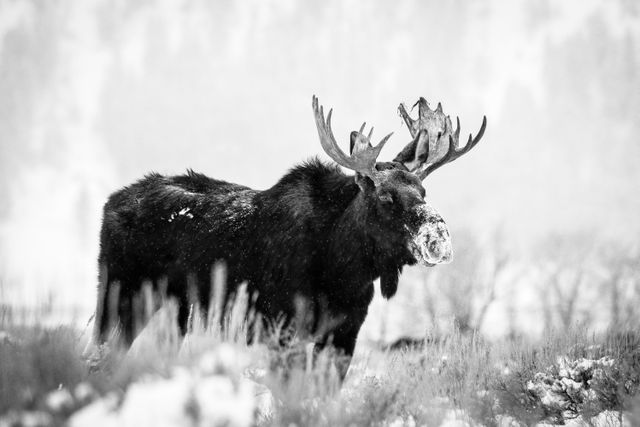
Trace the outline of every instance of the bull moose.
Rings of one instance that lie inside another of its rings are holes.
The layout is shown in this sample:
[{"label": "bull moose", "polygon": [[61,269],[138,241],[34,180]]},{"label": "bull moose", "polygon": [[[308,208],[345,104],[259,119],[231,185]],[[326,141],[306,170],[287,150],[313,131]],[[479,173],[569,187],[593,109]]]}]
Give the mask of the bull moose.
[{"label": "bull moose", "polygon": [[[340,148],[331,129],[332,110],[326,116],[315,95],[312,100],[313,112],[322,149],[338,164],[328,164],[315,159],[294,167],[270,188],[262,191],[208,177],[190,170],[184,175],[168,176],[152,173],[111,195],[104,207],[99,256],[101,271],[96,318],[96,339],[105,341],[112,325],[118,325],[123,342],[130,344],[134,337],[134,300],[142,291],[142,281],[150,281],[156,286],[161,279],[165,281],[167,295],[178,300],[178,325],[185,332],[192,303],[188,283],[195,283],[200,307],[209,307],[211,269],[214,264],[223,260],[227,267],[226,298],[230,297],[242,282],[249,292],[256,295],[251,307],[265,319],[294,319],[299,300],[305,301],[306,328],[320,346],[330,343],[349,358],[353,353],[358,333],[374,294],[374,281],[379,278],[381,294],[388,299],[395,295],[403,266],[419,263],[428,266],[450,262],[452,255],[450,235],[445,222],[426,200],[422,181],[436,169],[468,152],[480,141],[486,126],[486,116],[476,137],[471,136],[464,147],[459,147],[460,121],[454,132],[450,117],[443,114],[441,103],[432,111],[424,97],[418,100],[419,117],[413,120],[402,103],[398,109],[413,138],[391,162],[378,162],[377,158],[392,134],[386,136],[375,146],[371,145],[372,131],[365,135],[365,125],[351,133],[349,156]],[[116,288],[117,301],[115,310],[105,309]],[[339,166],[354,171],[355,175],[344,174]]]}]

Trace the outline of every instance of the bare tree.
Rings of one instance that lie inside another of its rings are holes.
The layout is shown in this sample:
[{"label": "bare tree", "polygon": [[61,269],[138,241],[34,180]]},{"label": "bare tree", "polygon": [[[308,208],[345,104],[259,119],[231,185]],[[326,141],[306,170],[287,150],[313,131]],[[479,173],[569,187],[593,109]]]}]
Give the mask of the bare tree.
[{"label": "bare tree", "polygon": [[602,258],[606,264],[602,266],[603,278],[600,283],[601,294],[609,296],[609,318],[611,326],[638,325],[640,318],[637,312],[637,308],[640,303],[640,253],[633,248],[628,248],[615,245],[605,248]]},{"label": "bare tree", "polygon": [[[483,246],[470,233],[458,232],[455,262],[450,266],[441,267],[438,272],[425,271],[424,276],[425,290],[425,306],[436,331],[443,329],[439,323],[442,313],[439,308],[445,306],[456,326],[461,332],[466,333],[477,331],[482,327],[491,306],[497,299],[497,286],[507,268],[510,263],[510,255],[505,246],[502,231],[498,230],[492,236],[488,244]],[[493,251],[487,251],[485,247],[490,247]]]}]

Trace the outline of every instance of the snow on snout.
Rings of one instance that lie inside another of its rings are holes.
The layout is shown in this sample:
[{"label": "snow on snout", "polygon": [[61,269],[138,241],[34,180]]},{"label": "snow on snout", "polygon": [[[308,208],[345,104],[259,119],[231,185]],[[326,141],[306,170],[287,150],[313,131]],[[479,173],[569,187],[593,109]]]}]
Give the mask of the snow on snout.
[{"label": "snow on snout", "polygon": [[409,248],[418,262],[427,266],[437,264],[449,263],[452,259],[452,248],[449,230],[439,214],[431,206],[423,205],[419,207],[419,216],[422,222],[417,232],[412,233],[412,238],[409,243]]}]

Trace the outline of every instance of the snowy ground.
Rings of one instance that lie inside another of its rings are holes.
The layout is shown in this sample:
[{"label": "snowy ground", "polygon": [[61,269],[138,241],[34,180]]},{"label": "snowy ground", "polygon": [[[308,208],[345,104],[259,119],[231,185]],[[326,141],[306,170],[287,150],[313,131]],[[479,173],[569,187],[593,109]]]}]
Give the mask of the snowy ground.
[{"label": "snowy ground", "polygon": [[184,341],[177,339],[177,330],[156,317],[128,352],[86,346],[80,333],[64,329],[21,330],[15,326],[6,328],[0,338],[0,378],[4,378],[0,393],[0,426],[68,425],[73,426],[222,426],[308,426],[387,425],[395,426],[560,425],[632,426],[640,420],[640,400],[636,394],[640,383],[640,340],[635,333],[595,336],[576,330],[546,335],[544,341],[521,340],[489,342],[476,336],[452,333],[427,346],[390,352],[374,348],[360,348],[342,385],[330,353],[320,353],[313,367],[304,360],[310,346],[301,342],[289,348],[276,350],[267,343],[251,346],[220,336],[217,331],[193,330]]}]

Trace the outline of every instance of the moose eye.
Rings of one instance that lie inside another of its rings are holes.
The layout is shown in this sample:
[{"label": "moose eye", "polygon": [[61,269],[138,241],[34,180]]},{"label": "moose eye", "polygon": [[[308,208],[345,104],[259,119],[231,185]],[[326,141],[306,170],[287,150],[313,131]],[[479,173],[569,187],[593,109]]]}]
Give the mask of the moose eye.
[{"label": "moose eye", "polygon": [[379,195],[379,200],[384,203],[393,203],[393,198],[391,194],[389,193],[383,193]]}]

